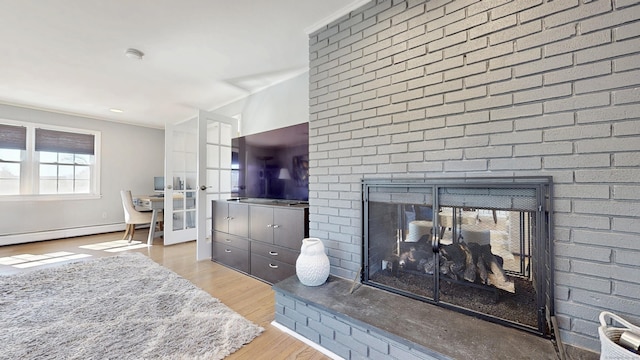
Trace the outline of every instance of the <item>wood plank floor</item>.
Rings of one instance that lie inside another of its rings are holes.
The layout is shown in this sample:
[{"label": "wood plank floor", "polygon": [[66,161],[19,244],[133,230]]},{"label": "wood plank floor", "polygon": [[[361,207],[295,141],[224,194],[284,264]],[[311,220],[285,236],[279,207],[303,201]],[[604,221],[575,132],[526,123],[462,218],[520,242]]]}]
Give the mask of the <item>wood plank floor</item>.
[{"label": "wood plank floor", "polygon": [[[187,279],[243,316],[264,328],[264,332],[250,343],[231,355],[226,359],[293,359],[324,360],[330,358],[291,336],[284,333],[270,324],[274,319],[274,293],[270,285],[208,260],[197,262],[195,258],[196,249],[195,242],[166,246],[162,246],[160,238],[155,239],[154,245],[150,247],[145,246],[147,231],[139,230],[135,235],[140,247],[127,249],[122,251],[143,253],[158,263],[172,270]],[[111,251],[107,246],[113,241],[122,239],[123,232],[112,233],[0,247],[0,274],[5,275],[55,266],[77,260],[66,260],[35,266],[40,260],[36,257],[23,255],[46,255],[53,259],[64,259],[64,256],[75,256],[67,253],[80,254],[76,257],[90,255],[81,259],[83,261],[99,257],[121,254],[122,246],[128,244],[114,243]],[[13,261],[19,263],[11,265],[5,264],[14,259],[25,259]],[[95,247],[106,247],[100,250]]]}]

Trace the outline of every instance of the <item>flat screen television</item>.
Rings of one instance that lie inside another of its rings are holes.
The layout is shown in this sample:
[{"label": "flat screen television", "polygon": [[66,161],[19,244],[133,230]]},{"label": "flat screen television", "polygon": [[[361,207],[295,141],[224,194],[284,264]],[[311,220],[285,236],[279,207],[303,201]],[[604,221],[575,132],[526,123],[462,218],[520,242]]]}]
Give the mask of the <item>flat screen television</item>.
[{"label": "flat screen television", "polygon": [[234,197],[300,201],[308,201],[309,151],[309,141],[308,122],[264,132],[239,137],[232,139],[232,192]]}]

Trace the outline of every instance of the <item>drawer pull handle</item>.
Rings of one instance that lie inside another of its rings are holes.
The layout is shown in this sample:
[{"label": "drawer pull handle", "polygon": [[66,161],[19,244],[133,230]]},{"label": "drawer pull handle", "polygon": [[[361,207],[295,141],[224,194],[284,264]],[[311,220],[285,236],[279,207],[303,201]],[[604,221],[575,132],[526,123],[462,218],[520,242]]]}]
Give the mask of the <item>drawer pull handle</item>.
[{"label": "drawer pull handle", "polygon": [[231,251],[232,250],[228,249],[223,250],[227,253],[231,253]]},{"label": "drawer pull handle", "polygon": [[233,242],[229,239],[225,239],[225,242],[229,243]]},{"label": "drawer pull handle", "polygon": [[278,253],[274,251],[270,251],[269,254],[272,256],[278,256]]},{"label": "drawer pull handle", "polygon": [[274,226],[271,224],[267,224],[267,228],[270,228]]},{"label": "drawer pull handle", "polygon": [[223,220],[228,220],[232,218],[228,216],[227,216],[223,218],[225,219]]},{"label": "drawer pull handle", "polygon": [[278,267],[278,265],[275,265],[270,263],[269,266],[269,267],[273,269],[277,269]]},{"label": "drawer pull handle", "polygon": [[280,226],[276,224],[275,224],[271,227],[275,228],[279,228]]}]

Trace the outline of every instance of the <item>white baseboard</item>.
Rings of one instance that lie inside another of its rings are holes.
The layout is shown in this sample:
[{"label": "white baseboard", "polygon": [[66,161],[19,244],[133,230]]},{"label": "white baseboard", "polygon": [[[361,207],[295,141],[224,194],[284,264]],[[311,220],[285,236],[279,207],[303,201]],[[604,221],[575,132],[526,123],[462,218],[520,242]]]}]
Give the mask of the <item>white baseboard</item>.
[{"label": "white baseboard", "polygon": [[0,246],[27,243],[48,240],[72,237],[89,235],[112,232],[123,231],[125,226],[123,222],[118,224],[115,224],[94,226],[64,229],[20,234],[0,236]]},{"label": "white baseboard", "polygon": [[293,337],[303,342],[309,346],[329,357],[335,360],[345,360],[345,359],[327,349],[312,341],[295,332],[288,328],[280,324],[274,320],[270,324],[275,327]]}]

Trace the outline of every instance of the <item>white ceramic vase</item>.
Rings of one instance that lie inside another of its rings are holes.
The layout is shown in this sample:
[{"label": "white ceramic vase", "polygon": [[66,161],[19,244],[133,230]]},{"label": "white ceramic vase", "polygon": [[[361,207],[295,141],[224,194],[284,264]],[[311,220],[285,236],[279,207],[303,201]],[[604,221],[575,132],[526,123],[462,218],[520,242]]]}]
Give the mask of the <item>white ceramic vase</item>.
[{"label": "white ceramic vase", "polygon": [[302,240],[301,252],[296,261],[296,273],[299,280],[303,285],[310,286],[318,286],[325,283],[330,273],[330,264],[328,256],[326,255],[324,246],[321,240],[317,238],[306,238]]}]

